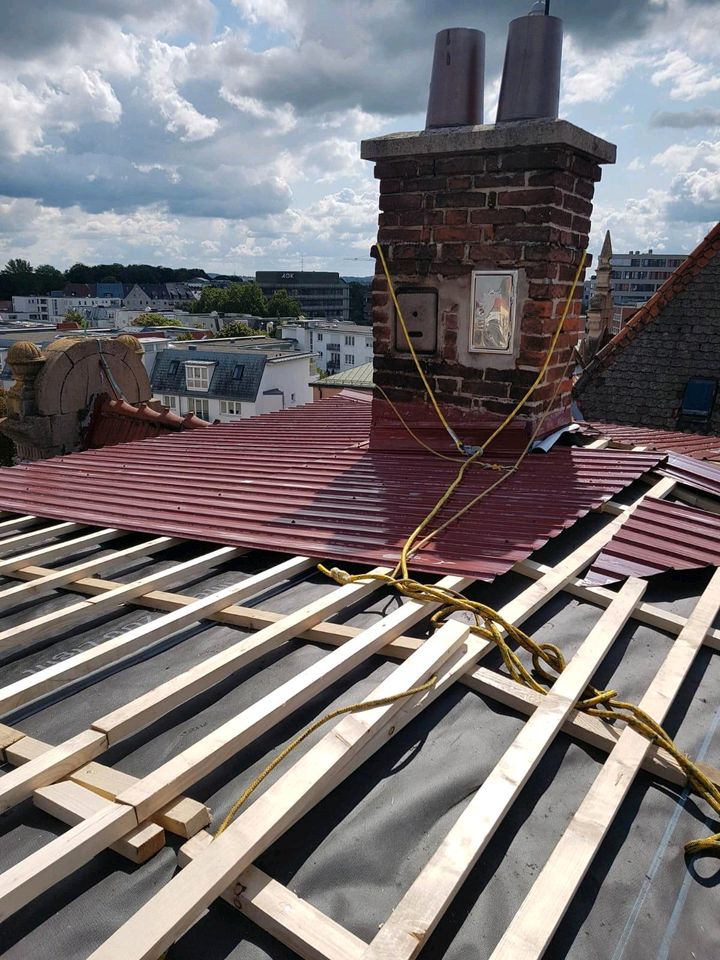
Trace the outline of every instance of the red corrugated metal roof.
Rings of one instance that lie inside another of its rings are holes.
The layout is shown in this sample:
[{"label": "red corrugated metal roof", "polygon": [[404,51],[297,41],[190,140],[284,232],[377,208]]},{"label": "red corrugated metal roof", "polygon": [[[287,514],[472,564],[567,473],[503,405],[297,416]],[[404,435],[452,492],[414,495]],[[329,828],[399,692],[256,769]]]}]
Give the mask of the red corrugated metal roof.
[{"label": "red corrugated metal roof", "polygon": [[672,477],[680,482],[688,484],[697,490],[715,496],[720,496],[720,466],[675,453],[670,453],[662,466],[660,472],[667,476]]},{"label": "red corrugated metal roof", "polygon": [[[302,407],[197,431],[179,433],[0,470],[0,508],[120,528],[321,557],[342,562],[393,565],[401,545],[455,476],[456,466],[417,449],[392,451],[368,449],[371,402],[342,395]],[[532,454],[510,479],[424,550],[412,563],[416,570],[445,571],[488,579],[502,573],[659,463],[658,455],[617,451],[598,451],[556,446],[547,454]],[[445,517],[496,480],[496,472],[474,467]],[[511,466],[517,451],[492,450],[493,459]]]},{"label": "red corrugated metal roof", "polygon": [[678,503],[647,499],[641,503],[599,555],[585,579],[589,583],[604,584],[624,579],[630,576],[645,577],[672,570],[687,570],[711,565],[720,566],[720,516]]},{"label": "red corrugated metal roof", "polygon": [[650,450],[671,451],[700,459],[720,459],[720,438],[699,434],[609,423],[600,421],[582,421],[578,425],[584,433],[609,437],[616,443],[625,444],[629,446],[643,446]]}]

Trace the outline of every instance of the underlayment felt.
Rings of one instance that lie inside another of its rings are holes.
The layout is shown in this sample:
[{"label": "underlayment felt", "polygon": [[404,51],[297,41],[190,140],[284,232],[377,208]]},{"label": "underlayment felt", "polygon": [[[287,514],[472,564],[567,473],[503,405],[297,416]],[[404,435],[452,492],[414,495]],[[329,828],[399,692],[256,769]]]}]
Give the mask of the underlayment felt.
[{"label": "underlayment felt", "polygon": [[[397,735],[256,861],[262,869],[369,942],[524,724],[520,715],[458,684]],[[683,855],[684,842],[719,828],[707,821],[708,809],[675,787],[640,774],[545,956],[553,960],[685,960],[718,960],[720,937],[717,861],[700,861],[695,874]],[[421,953],[427,960],[476,960],[490,955],[602,765],[602,753],[558,736]],[[11,960],[83,960],[176,872],[175,850],[182,841],[168,836],[169,846],[137,868],[111,851],[103,853],[0,926],[0,950]],[[246,631],[208,623],[190,628],[119,670],[108,670],[63,699],[50,698],[2,719],[54,744],[82,730],[95,719],[242,638]],[[100,760],[141,777],[327,653],[321,646],[299,642],[285,645],[106,753]],[[328,709],[363,698],[394,668],[377,656],[277,726],[187,792],[210,805],[217,825],[244,787],[299,730]],[[254,960],[293,957],[292,953],[224,902],[217,902],[169,952],[170,960]],[[720,766],[720,663],[717,652],[700,653],[667,724],[683,749]],[[600,668],[597,679],[638,700],[673,642],[663,633],[631,621]],[[120,615],[85,624],[65,637],[0,661],[3,684],[157,615],[131,606]],[[602,614],[600,609],[562,593],[523,625],[526,630],[573,653]],[[0,817],[0,870],[5,870],[65,830],[27,801]],[[687,615],[710,577],[706,572],[653,578],[645,598]],[[281,560],[280,556],[251,554],[174,590],[201,596]],[[333,588],[313,572],[288,589],[270,591],[257,605],[282,612],[291,611]],[[372,624],[398,604],[397,598],[381,590],[343,620],[358,626]],[[470,593],[498,607],[528,585],[529,580],[512,574]],[[601,522],[591,517],[537,555],[550,564],[588,536]],[[172,551],[109,576],[125,581],[159,568],[179,556]],[[265,789],[323,735],[321,730],[301,746],[260,788]],[[58,606],[57,598],[31,607],[33,614]],[[483,664],[500,670],[500,659],[492,653]],[[410,632],[424,635],[426,623]],[[29,613],[14,611],[18,623]]]}]

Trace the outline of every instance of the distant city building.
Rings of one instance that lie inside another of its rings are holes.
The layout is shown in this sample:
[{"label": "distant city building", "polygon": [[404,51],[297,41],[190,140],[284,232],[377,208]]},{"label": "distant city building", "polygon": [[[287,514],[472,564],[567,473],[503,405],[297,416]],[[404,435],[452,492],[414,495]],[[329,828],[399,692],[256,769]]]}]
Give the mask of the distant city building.
[{"label": "distant city building", "polygon": [[305,317],[350,321],[350,298],[349,285],[338,273],[326,272],[282,271],[257,271],[256,281],[267,298],[280,289],[286,290],[289,295],[298,299]]},{"label": "distant city building", "polygon": [[[622,254],[613,254],[610,259],[611,271],[610,280],[613,302],[616,308],[626,306],[640,306],[650,298],[686,259],[687,254],[673,254],[633,251]],[[583,308],[586,310],[595,291],[596,277],[585,281],[583,292]]]},{"label": "distant city building", "polygon": [[295,350],[291,344],[259,336],[254,337],[205,340],[195,343],[183,341],[157,355],[151,378],[154,394],[169,410],[182,416],[191,411],[204,420],[230,422],[307,403],[312,400],[310,354]]},{"label": "distant city building", "polygon": [[5,315],[9,318],[22,321],[54,323],[60,321],[70,309],[81,313],[90,326],[113,324],[121,327],[126,325],[128,314],[132,317],[142,312],[166,312],[178,308],[188,309],[196,299],[196,292],[185,283],[127,284],[116,282],[85,284],[66,284],[62,290],[51,291],[48,295],[14,296],[12,302],[12,310]]},{"label": "distant city building", "polygon": [[307,321],[284,323],[281,333],[283,339],[294,339],[300,349],[306,350],[314,354],[317,368],[324,373],[334,374],[373,361],[373,332],[372,327],[343,322]]},{"label": "distant city building", "polygon": [[326,399],[348,389],[367,393],[371,393],[374,387],[373,378],[373,361],[368,362],[322,379],[315,380],[310,383],[313,390],[313,400]]}]

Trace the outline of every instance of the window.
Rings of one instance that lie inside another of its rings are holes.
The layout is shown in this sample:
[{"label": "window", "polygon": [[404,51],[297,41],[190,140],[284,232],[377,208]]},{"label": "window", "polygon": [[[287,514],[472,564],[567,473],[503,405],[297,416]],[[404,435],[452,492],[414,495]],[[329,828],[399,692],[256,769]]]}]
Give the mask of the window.
[{"label": "window", "polygon": [[330,353],[328,356],[328,368],[333,367],[339,367],[340,363],[340,353]]},{"label": "window", "polygon": [[682,404],[681,412],[683,416],[704,417],[709,417],[714,404],[717,387],[717,380],[699,377],[694,377],[689,380],[685,389]]},{"label": "window", "polygon": [[244,371],[245,367],[244,364],[236,364],[233,370],[232,377],[233,380],[238,381],[242,380],[244,375]]},{"label": "window", "polygon": [[185,368],[186,385],[189,390],[201,390],[205,391],[209,390],[210,370],[209,366],[186,363]]},{"label": "window", "polygon": [[322,333],[318,333],[317,336],[317,340],[318,342],[322,342],[323,340],[323,335]]},{"label": "window", "polygon": [[164,395],[162,398],[162,402],[164,406],[172,410],[176,409],[177,403],[177,397]]},{"label": "window", "polygon": [[202,419],[209,420],[209,401],[202,398],[193,397],[188,399],[188,412],[192,412]]},{"label": "window", "polygon": [[170,376],[176,376],[179,368],[179,361],[174,360],[170,362],[168,372]]},{"label": "window", "polygon": [[348,355],[346,354],[344,358],[344,362],[348,365],[353,366],[355,361],[354,355]]},{"label": "window", "polygon": [[220,411],[222,415],[241,416],[241,403],[238,401],[220,401]]},{"label": "window", "polygon": [[345,338],[345,345],[348,346],[354,346],[355,342],[355,340],[354,336],[350,335],[346,335]]}]

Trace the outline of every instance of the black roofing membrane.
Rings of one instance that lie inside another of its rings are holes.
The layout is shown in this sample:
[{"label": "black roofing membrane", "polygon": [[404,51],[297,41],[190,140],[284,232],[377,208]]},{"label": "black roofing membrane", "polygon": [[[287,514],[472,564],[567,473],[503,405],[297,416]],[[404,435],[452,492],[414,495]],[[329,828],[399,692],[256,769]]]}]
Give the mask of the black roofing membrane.
[{"label": "black roofing membrane", "polygon": [[[257,862],[262,869],[369,942],[525,722],[518,714],[456,684],[281,838]],[[545,956],[551,960],[718,959],[720,938],[717,861],[700,861],[695,878],[684,859],[683,843],[719,828],[707,822],[708,809],[672,786],[640,774]],[[540,764],[421,954],[426,960],[481,958],[491,953],[600,769],[603,755],[560,734]],[[111,851],[103,853],[0,926],[2,957],[83,960],[175,874],[178,839],[168,835],[168,847],[137,868]],[[299,642],[285,645],[98,758],[136,776],[149,772],[325,654],[320,646]],[[143,657],[56,702],[48,700],[2,719],[54,744],[87,727],[90,722],[243,637],[246,632],[229,626],[207,624],[188,629]],[[393,667],[377,656],[186,792],[210,805],[217,825],[244,787],[294,734],[326,709],[363,698]],[[220,900],[169,952],[170,960],[283,958],[295,955]],[[667,724],[685,751],[720,766],[720,666],[718,654],[703,650]],[[640,698],[673,641],[663,633],[631,621],[597,675],[627,698]],[[3,684],[160,614],[129,606],[124,612],[24,654],[0,659]],[[27,801],[0,817],[0,871],[8,868],[66,829]],[[555,642],[571,654],[601,615],[601,609],[561,594],[523,626],[541,640]],[[652,581],[645,598],[686,615],[710,577],[707,570],[685,576],[669,575]],[[206,594],[237,579],[238,571],[253,572],[280,561],[278,556],[250,554],[194,582],[171,587],[181,593]],[[258,605],[281,612],[293,610],[333,588],[314,572],[284,592],[273,591]],[[472,593],[499,606],[531,581],[511,574]],[[374,623],[398,601],[382,590],[348,620],[358,626]],[[593,518],[583,526],[542,551],[545,562],[553,562],[597,525]],[[164,566],[174,555],[169,553],[108,576],[125,580]],[[259,789],[264,789],[323,734],[311,736]],[[57,597],[31,607],[33,615],[58,606]],[[498,669],[499,659],[491,655],[483,662]]]}]

